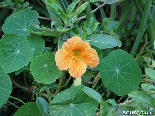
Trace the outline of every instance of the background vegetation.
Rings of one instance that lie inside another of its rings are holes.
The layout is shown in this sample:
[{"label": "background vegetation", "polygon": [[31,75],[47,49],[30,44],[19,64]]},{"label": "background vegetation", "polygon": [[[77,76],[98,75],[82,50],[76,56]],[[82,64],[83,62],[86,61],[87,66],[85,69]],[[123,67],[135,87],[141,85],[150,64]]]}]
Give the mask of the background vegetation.
[{"label": "background vegetation", "polygon": [[[128,111],[142,112],[144,114],[155,115],[155,70],[154,72],[155,64],[154,56],[155,54],[155,22],[155,0],[26,0],[1,0],[0,5],[0,89],[0,116],[19,116],[23,115],[28,116],[90,116],[121,116],[132,113]],[[100,63],[97,67],[93,68],[88,67],[86,73],[81,77],[82,81],[81,85],[74,87],[75,79],[71,77],[67,71],[59,71],[55,63],[55,52],[59,49],[66,40],[76,35],[81,37],[83,41],[88,41],[92,47],[96,50],[100,59]]]}]

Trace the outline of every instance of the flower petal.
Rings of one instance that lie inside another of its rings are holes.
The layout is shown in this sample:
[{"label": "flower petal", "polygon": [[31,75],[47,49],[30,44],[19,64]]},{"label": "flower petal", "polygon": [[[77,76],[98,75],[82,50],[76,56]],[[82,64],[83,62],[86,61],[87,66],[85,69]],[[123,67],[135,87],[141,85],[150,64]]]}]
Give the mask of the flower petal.
[{"label": "flower petal", "polygon": [[75,50],[77,49],[80,50],[81,53],[83,53],[87,47],[87,46],[86,42],[81,40],[82,41],[77,42],[73,47],[72,49]]},{"label": "flower petal", "polygon": [[86,72],[86,69],[87,67],[85,63],[81,61],[77,61],[79,62],[73,62],[69,69],[69,72],[71,76],[75,78],[80,77]]},{"label": "flower petal", "polygon": [[64,49],[70,52],[72,52],[73,49],[77,42],[78,43],[80,41],[82,41],[80,37],[76,36],[73,37],[69,39],[65,42],[63,44],[62,49]]},{"label": "flower petal", "polygon": [[99,58],[97,53],[95,49],[91,48],[87,48],[87,50],[86,48],[82,55],[83,61],[85,63],[87,63],[85,64],[93,68],[94,67],[96,67],[99,63]]},{"label": "flower petal", "polygon": [[66,70],[71,66],[72,62],[72,60],[69,53],[65,50],[64,49],[60,49],[56,52],[55,57],[56,65],[58,66],[59,70]]}]

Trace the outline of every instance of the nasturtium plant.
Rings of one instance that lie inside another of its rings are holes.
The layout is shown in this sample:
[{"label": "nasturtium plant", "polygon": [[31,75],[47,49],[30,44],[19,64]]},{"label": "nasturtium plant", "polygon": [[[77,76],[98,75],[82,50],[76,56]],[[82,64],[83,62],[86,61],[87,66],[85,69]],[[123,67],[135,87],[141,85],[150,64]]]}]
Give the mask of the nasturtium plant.
[{"label": "nasturtium plant", "polygon": [[27,27],[33,24],[35,24],[39,16],[37,12],[35,10],[25,9],[26,10],[22,10],[15,13],[9,16],[5,21],[4,25],[2,27],[3,32],[6,34],[10,33],[21,34],[26,37],[29,35],[30,35],[30,34],[27,29]]},{"label": "nasturtium plant", "polygon": [[0,4],[0,94],[0,116],[60,116],[108,116],[143,115],[148,114],[151,116],[155,115],[155,42],[155,38],[154,34],[155,30],[155,0],[69,0],[3,0]]},{"label": "nasturtium plant", "polygon": [[93,34],[89,36],[87,36],[88,39],[87,40],[90,44],[95,46],[101,49],[111,48],[116,47],[116,46],[121,47],[122,44],[120,40],[119,39],[114,37],[110,35],[104,34]]},{"label": "nasturtium plant", "polygon": [[29,116],[42,116],[42,115],[39,110],[36,103],[34,102],[30,102],[28,103],[27,103],[20,107],[14,115],[15,116],[22,116],[20,115]]},{"label": "nasturtium plant", "polygon": [[20,35],[12,34],[6,34],[1,38],[0,43],[0,66],[4,71],[8,73],[16,71],[24,67],[25,66],[27,66],[31,59],[32,59],[33,55],[32,49],[31,49],[29,44],[27,40],[26,40],[24,36]]},{"label": "nasturtium plant", "polygon": [[94,90],[88,87],[84,87],[82,90],[90,97],[91,97],[97,101],[99,103],[103,102],[102,101],[102,99],[101,95]]},{"label": "nasturtium plant", "polygon": [[0,100],[1,98],[0,103],[0,107],[2,107],[7,101],[7,100],[9,97],[12,91],[12,83],[8,74],[6,74],[1,68],[0,70],[0,94],[1,92]]},{"label": "nasturtium plant", "polygon": [[45,48],[45,42],[40,36],[32,35],[30,36],[28,36],[27,39],[32,50],[34,54],[39,53],[43,53],[43,52]]},{"label": "nasturtium plant", "polygon": [[55,32],[55,30],[45,27],[40,27],[39,24],[33,24],[29,26],[28,25],[27,30],[28,32],[33,34],[37,35],[41,36],[39,35],[47,36],[58,37],[59,35],[59,33],[57,32]]},{"label": "nasturtium plant", "polygon": [[45,116],[49,116],[49,105],[44,98],[40,97],[38,97],[36,101],[38,108],[39,109],[41,114]]},{"label": "nasturtium plant", "polygon": [[118,95],[122,95],[120,96],[126,95],[130,92],[136,90],[137,90],[142,78],[142,73],[140,68],[138,64],[131,55],[127,53],[127,52],[120,49],[112,51],[107,57],[106,57],[101,60],[99,67],[100,72],[103,83],[106,87]]},{"label": "nasturtium plant", "polygon": [[40,55],[34,58],[31,62],[30,69],[32,73],[32,74],[37,82],[42,83],[50,84],[51,83],[55,82],[57,78],[58,79],[61,75],[61,71],[58,70],[55,62],[55,58],[53,53],[47,53],[43,55]]},{"label": "nasturtium plant", "polygon": [[97,110],[98,102],[94,99],[90,97],[83,91],[84,87],[85,86],[76,86],[72,87],[68,89],[63,91],[55,96],[56,97],[52,100],[50,110],[50,115],[53,116],[53,115],[58,116],[74,116],[72,115],[76,116],[81,115],[85,116],[90,115],[88,116],[93,115],[91,116],[95,115],[95,111]]}]

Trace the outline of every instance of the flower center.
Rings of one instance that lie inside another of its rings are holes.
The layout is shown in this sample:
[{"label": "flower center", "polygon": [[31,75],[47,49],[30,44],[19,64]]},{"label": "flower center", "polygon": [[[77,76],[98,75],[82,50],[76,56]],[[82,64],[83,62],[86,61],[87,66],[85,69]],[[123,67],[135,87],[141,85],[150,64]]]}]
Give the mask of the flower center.
[{"label": "flower center", "polygon": [[75,49],[74,51],[73,49],[74,55],[75,56],[80,56],[80,50],[79,49]]},{"label": "flower center", "polygon": [[73,61],[78,62],[80,60],[82,60],[80,53],[82,52],[78,49],[73,50],[74,54],[73,52],[73,58],[72,56],[73,60]]}]

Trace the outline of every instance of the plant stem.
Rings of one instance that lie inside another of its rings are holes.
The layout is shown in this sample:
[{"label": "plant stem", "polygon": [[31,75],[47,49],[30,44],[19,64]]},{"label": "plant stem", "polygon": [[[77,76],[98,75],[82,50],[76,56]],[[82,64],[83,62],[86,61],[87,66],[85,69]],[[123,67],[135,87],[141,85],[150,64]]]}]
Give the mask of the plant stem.
[{"label": "plant stem", "polygon": [[100,13],[102,20],[105,18],[105,13],[103,9],[104,8],[99,8]]},{"label": "plant stem", "polygon": [[62,71],[61,78],[60,76],[59,82],[59,86],[55,93],[55,95],[59,93],[61,89],[62,84],[66,75],[65,71]]},{"label": "plant stem", "polygon": [[81,85],[82,81],[81,77],[79,77],[75,79],[74,82],[74,86],[78,86]]},{"label": "plant stem", "polygon": [[154,81],[152,80],[147,78],[143,78],[142,81],[148,83],[149,81],[149,83]]},{"label": "plant stem", "polygon": [[48,98],[49,103],[51,106],[51,93],[48,87],[46,87],[46,91]]},{"label": "plant stem", "polygon": [[116,32],[117,34],[119,30],[120,32],[120,30],[123,26],[125,21],[126,21],[127,17],[133,6],[133,1],[123,13],[119,21],[120,23],[117,29],[116,28]]},{"label": "plant stem", "polygon": [[89,2],[86,8],[86,20],[89,21],[91,17],[91,9],[90,0],[85,0],[88,2]]},{"label": "plant stem", "polygon": [[24,90],[24,91],[28,91],[29,88],[24,87],[20,85],[16,82],[15,82],[13,78],[12,81],[13,85]]},{"label": "plant stem", "polygon": [[116,102],[119,103],[121,101],[124,96],[121,96],[119,100]]},{"label": "plant stem", "polygon": [[[154,32],[154,27],[155,29],[154,25],[153,20],[150,14],[148,14],[148,27],[147,31],[149,34],[149,36],[151,40],[152,43],[152,45],[155,39]],[[139,14],[141,18],[143,13],[142,9],[143,7],[144,10],[144,6],[145,4],[143,0],[141,2],[142,4],[142,8],[141,8],[138,1],[136,0],[133,1],[139,13]],[[154,16],[154,15],[153,14],[153,16]]]},{"label": "plant stem", "polygon": [[143,35],[146,29],[146,27],[148,16],[150,9],[151,8],[152,0],[147,0],[145,5],[142,18],[139,28],[138,34],[135,41],[131,51],[131,55],[135,56],[136,53],[141,40],[142,40]]},{"label": "plant stem", "polygon": [[116,16],[116,3],[113,3],[111,9],[110,16],[112,19],[112,21],[115,20]]},{"label": "plant stem", "polygon": [[131,100],[127,100],[119,105],[120,106],[128,106],[128,105],[133,103],[134,101],[132,98]]},{"label": "plant stem", "polygon": [[[154,28],[154,23],[152,18],[152,14],[149,13],[148,16],[148,27],[147,31],[149,34],[150,40],[151,38],[152,46],[155,39],[154,32],[155,26]],[[144,0],[141,1],[142,5],[143,10],[144,8],[145,3]]]},{"label": "plant stem", "polygon": [[98,74],[95,78],[92,85],[92,88],[96,88],[95,87],[97,83],[101,77],[100,73],[98,73]]},{"label": "plant stem", "polygon": [[14,99],[24,104],[25,104],[23,101],[15,97],[11,96],[9,97],[13,99]]},{"label": "plant stem", "polygon": [[19,107],[11,102],[9,100],[8,103],[19,109],[21,107]]},{"label": "plant stem", "polygon": [[80,0],[80,1],[77,7],[75,8],[78,9],[84,2],[84,0]]},{"label": "plant stem", "polygon": [[[95,12],[106,4],[107,3],[104,3],[98,6],[97,5],[97,9],[96,7],[94,10],[92,10],[91,14],[95,13]],[[78,21],[87,17],[86,16],[85,14],[84,16],[82,16],[76,19],[76,21]]]},{"label": "plant stem", "polygon": [[134,4],[131,12],[130,21],[128,22],[135,22],[137,10],[135,6]]},{"label": "plant stem", "polygon": [[16,10],[16,8],[3,6],[4,5],[0,5],[0,8],[4,8],[9,9]]}]

